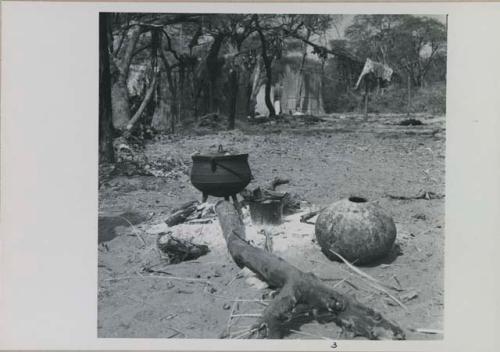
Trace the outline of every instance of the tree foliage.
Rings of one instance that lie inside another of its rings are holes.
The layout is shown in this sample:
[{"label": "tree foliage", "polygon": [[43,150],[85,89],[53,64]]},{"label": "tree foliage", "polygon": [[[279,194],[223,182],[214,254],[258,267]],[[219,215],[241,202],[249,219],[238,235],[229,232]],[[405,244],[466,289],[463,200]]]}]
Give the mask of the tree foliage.
[{"label": "tree foliage", "polygon": [[[106,28],[101,30],[101,36],[107,33],[107,55],[101,55],[101,60],[108,60],[111,84],[112,130],[119,134],[138,132],[140,124],[173,132],[182,121],[211,113],[222,113],[228,115],[228,126],[234,129],[237,114],[253,115],[260,86],[265,86],[265,102],[271,116],[275,114],[270,88],[280,80],[285,63],[294,61],[294,69],[302,72],[311,60],[318,64],[314,68],[321,71],[324,102],[336,111],[355,108],[349,100],[353,95],[351,88],[367,57],[394,67],[399,75],[408,75],[415,86],[445,80],[446,52],[446,28],[441,22],[429,17],[405,15],[355,15],[352,22],[342,34],[336,26],[343,17],[330,15],[277,14],[115,13],[106,14],[107,22]],[[133,79],[140,72],[141,82]],[[130,90],[130,84],[137,84],[137,89]]]},{"label": "tree foliage", "polygon": [[430,77],[431,68],[439,63],[441,70],[445,72],[446,56],[446,28],[444,24],[433,18],[409,15],[359,15],[354,17],[354,21],[346,30],[346,37],[349,43],[349,48],[362,58],[370,58],[396,68],[397,72],[409,75],[414,85],[420,87],[427,81],[437,81],[443,77]]}]

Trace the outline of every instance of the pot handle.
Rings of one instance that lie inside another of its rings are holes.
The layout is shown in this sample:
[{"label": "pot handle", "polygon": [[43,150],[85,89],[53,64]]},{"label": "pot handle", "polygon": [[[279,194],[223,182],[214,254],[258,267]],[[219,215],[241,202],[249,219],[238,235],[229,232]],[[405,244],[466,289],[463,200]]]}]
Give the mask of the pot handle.
[{"label": "pot handle", "polygon": [[217,167],[217,163],[214,157],[213,159],[212,157],[211,162],[211,170],[213,174],[216,171]]},{"label": "pot handle", "polygon": [[[222,164],[218,163],[215,159],[216,158],[212,158],[211,161],[211,168],[212,172],[215,172],[218,166],[222,168],[231,173],[239,178],[243,181],[247,180],[245,179],[247,178],[239,173],[240,172],[235,171],[228,167]],[[250,175],[250,179],[253,179],[253,175],[251,173]]]}]

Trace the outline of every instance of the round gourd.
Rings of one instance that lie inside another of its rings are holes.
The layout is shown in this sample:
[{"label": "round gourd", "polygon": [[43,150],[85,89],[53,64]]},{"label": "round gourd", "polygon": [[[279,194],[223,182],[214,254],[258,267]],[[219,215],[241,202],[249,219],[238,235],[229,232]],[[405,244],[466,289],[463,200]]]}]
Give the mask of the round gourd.
[{"label": "round gourd", "polygon": [[315,226],[315,232],[316,238],[324,254],[332,260],[340,260],[330,249],[336,252],[349,261],[358,264],[365,264],[385,256],[392,249],[396,236],[396,228],[393,220],[377,205],[359,197],[351,197],[332,204],[319,213]]}]

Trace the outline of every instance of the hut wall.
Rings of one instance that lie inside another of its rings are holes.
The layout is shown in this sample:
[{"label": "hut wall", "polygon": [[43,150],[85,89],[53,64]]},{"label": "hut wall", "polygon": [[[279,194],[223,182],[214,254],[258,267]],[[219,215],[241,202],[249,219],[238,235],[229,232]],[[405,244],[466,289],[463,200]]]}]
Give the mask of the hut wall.
[{"label": "hut wall", "polygon": [[[319,115],[324,114],[322,91],[322,79],[320,71],[316,68],[306,67],[301,71],[287,64],[284,68],[277,83],[272,87],[271,94],[271,99],[274,101],[279,100],[281,113],[292,114],[298,112],[313,115]],[[263,84],[257,96],[257,101],[256,112],[262,115],[268,115],[268,110],[265,104],[265,87]]]}]

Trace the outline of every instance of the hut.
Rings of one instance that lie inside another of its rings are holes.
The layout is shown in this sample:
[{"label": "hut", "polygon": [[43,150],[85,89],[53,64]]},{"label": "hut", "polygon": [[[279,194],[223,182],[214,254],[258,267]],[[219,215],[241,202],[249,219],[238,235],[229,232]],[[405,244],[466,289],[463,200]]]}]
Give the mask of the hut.
[{"label": "hut", "polygon": [[[308,59],[304,59],[291,55],[277,62],[276,67],[275,81],[271,89],[271,98],[273,101],[276,113],[293,114],[298,113],[312,115],[319,115],[324,113],[322,94],[322,69],[320,60]],[[256,97],[256,105],[255,110],[256,114],[267,115],[268,111],[265,101],[265,87],[263,82]]]}]

